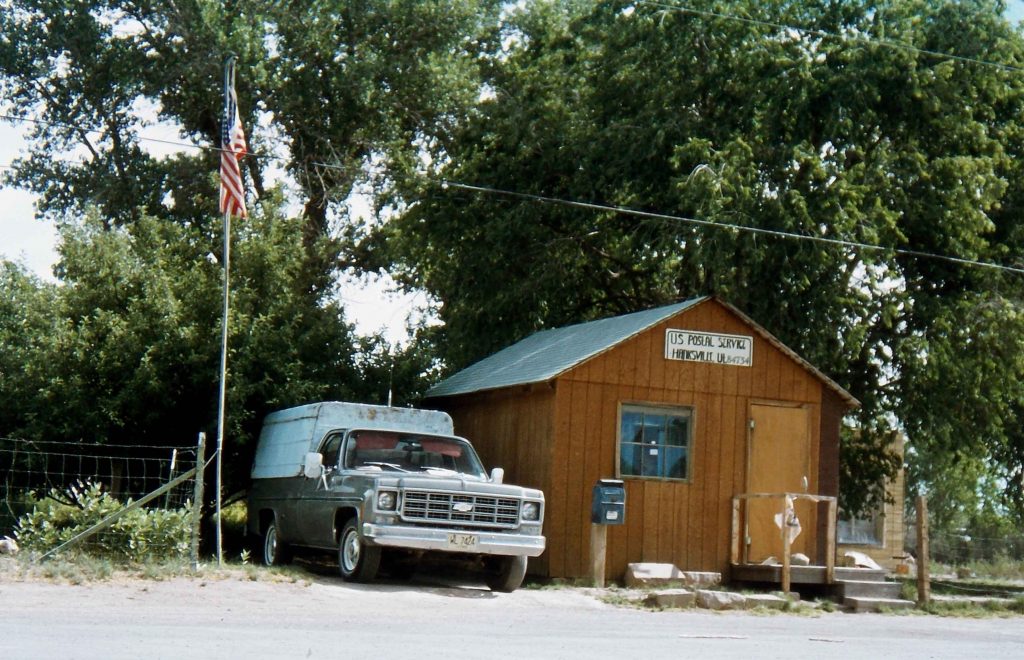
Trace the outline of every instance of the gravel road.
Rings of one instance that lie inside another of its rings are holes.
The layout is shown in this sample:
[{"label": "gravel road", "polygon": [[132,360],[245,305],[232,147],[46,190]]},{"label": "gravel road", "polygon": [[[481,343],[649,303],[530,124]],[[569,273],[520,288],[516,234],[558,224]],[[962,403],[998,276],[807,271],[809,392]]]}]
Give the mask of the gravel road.
[{"label": "gravel road", "polygon": [[407,656],[418,660],[474,658],[669,658],[692,657],[737,658],[1019,658],[1024,657],[1024,618],[956,619],[922,616],[826,613],[810,615],[705,612],[692,610],[656,612],[619,607],[600,601],[593,589],[523,589],[511,594],[495,594],[481,587],[421,578],[407,583],[347,584],[331,576],[299,572],[291,577],[252,576],[241,570],[229,570],[203,578],[179,577],[157,581],[122,577],[78,586],[0,574],[0,657],[7,658],[388,658]]}]

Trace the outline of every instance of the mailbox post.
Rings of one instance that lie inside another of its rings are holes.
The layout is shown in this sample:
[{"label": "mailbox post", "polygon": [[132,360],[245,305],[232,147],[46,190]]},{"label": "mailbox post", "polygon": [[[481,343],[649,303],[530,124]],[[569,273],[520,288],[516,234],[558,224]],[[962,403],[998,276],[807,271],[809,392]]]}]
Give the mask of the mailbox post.
[{"label": "mailbox post", "polygon": [[622,525],[625,521],[625,490],[623,481],[614,479],[600,479],[594,487],[593,494],[591,516],[592,527],[591,538],[591,576],[595,586],[602,588],[605,584],[605,575],[607,540],[607,526],[612,525]]}]

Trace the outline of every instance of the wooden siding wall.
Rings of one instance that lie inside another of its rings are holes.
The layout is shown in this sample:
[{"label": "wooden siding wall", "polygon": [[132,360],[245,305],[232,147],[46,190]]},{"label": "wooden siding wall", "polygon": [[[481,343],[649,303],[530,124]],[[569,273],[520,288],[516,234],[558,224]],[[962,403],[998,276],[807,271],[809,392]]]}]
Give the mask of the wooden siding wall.
[{"label": "wooden siding wall", "polygon": [[[810,492],[835,491],[838,450],[838,423],[843,404],[818,378],[760,336],[725,306],[710,299],[564,373],[553,383],[438,399],[427,402],[452,414],[456,432],[473,440],[487,466],[505,466],[507,482],[542,488],[546,497],[545,532],[548,550],[538,560],[531,560],[530,572],[555,577],[587,577],[589,572],[590,509],[593,486],[599,478],[616,477],[619,404],[644,403],[693,407],[694,416],[689,483],[626,478],[627,505],[625,526],[609,526],[607,577],[620,580],[629,562],[670,562],[685,570],[728,571],[732,495],[745,492],[749,407],[752,402],[787,402],[812,406],[811,464],[826,474],[810,476]],[[665,331],[671,328],[754,336],[753,367],[738,367],[665,360],[664,352]],[[830,405],[822,411],[823,391]],[[824,436],[829,447],[820,447]]]},{"label": "wooden siding wall", "polygon": [[[847,411],[845,405],[836,393],[824,388],[821,409],[821,451],[819,463],[819,494],[838,497],[839,490],[840,431],[843,417]],[[823,557],[827,547],[827,532],[828,520],[826,516],[822,515],[817,517],[817,552],[819,557]]]},{"label": "wooden siding wall", "polygon": [[[558,378],[555,399],[555,439],[545,532],[548,537],[548,559],[551,576],[584,577],[588,575],[591,488],[599,478],[617,476],[618,404],[631,402],[690,406],[694,411],[690,481],[686,483],[626,478],[627,504],[626,525],[609,527],[607,576],[620,579],[629,562],[670,562],[685,570],[728,571],[732,495],[745,492],[748,406],[753,401],[782,401],[814,405],[811,444],[811,465],[819,465],[822,382],[758,335],[725,307],[709,300],[583,364]],[[743,367],[664,360],[665,330],[672,328],[754,336],[753,367]],[[811,492],[817,488],[817,475],[811,475]]]},{"label": "wooden siding wall", "polygon": [[[477,450],[486,468],[501,467],[505,470],[505,482],[543,490],[546,497],[546,507],[550,506],[551,498],[548,486],[550,482],[554,395],[554,387],[548,384],[541,384],[438,400],[432,403],[452,415],[456,433],[469,439]],[[548,552],[539,557],[530,559],[529,569],[532,574],[549,575]],[[550,517],[549,508],[545,513],[546,518]]]}]

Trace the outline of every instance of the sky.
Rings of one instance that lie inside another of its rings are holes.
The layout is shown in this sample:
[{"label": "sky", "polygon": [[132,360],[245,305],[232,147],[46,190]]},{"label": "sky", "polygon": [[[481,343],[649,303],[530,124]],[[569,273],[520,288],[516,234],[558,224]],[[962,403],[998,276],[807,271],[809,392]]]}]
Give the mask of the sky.
[{"label": "sky", "polygon": [[[7,186],[0,186],[0,258],[18,261],[43,278],[53,279],[52,268],[57,258],[56,247],[57,234],[52,224],[35,219],[32,194]],[[386,278],[370,278],[360,282],[348,282],[342,287],[341,294],[348,320],[355,324],[357,331],[366,335],[381,330],[391,342],[400,342],[408,336],[405,330],[407,317],[418,312],[425,302],[424,294],[404,294],[395,292],[395,286]],[[22,126],[0,120],[0,172],[17,157],[25,145],[22,135]],[[144,130],[145,137],[176,141],[181,139],[171,126],[154,125]],[[1024,0],[1008,0],[1007,15],[1010,20],[1016,22],[1024,21]]]}]

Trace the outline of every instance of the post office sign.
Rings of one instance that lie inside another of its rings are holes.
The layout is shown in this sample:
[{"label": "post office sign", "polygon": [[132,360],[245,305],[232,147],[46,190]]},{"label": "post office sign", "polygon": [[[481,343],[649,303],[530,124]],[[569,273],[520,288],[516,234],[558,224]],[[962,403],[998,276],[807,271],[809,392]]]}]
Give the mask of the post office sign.
[{"label": "post office sign", "polygon": [[747,336],[711,333],[687,330],[671,329],[666,331],[665,359],[748,367],[752,366],[753,336]]}]

